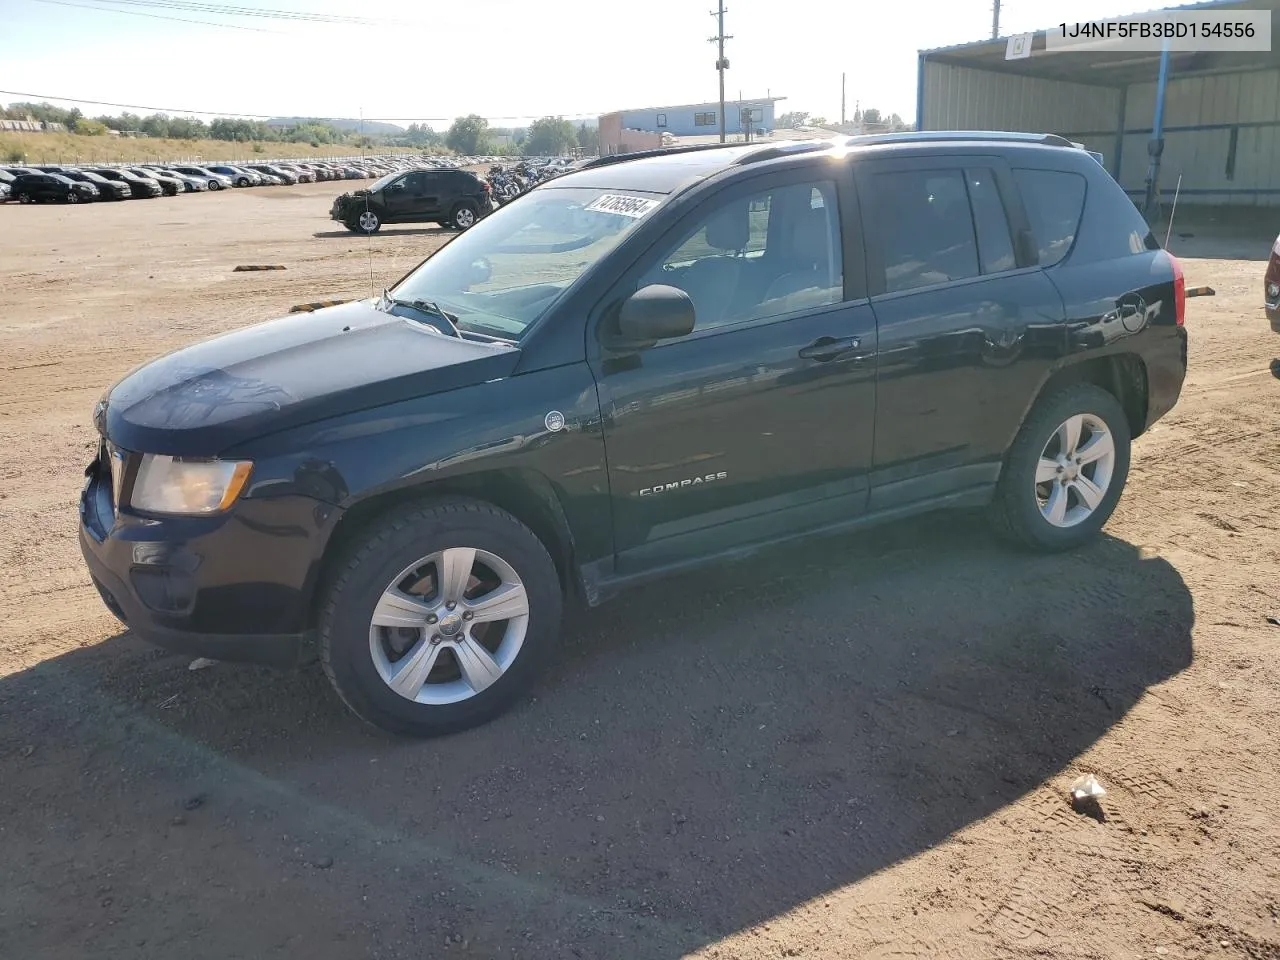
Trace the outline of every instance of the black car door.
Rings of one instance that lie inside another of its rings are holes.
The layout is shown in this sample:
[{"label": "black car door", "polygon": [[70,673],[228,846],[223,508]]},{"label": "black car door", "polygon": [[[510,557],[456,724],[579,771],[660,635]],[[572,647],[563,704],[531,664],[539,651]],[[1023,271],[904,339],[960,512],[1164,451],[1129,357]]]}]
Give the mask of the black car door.
[{"label": "black car door", "polygon": [[414,196],[414,215],[421,220],[433,220],[441,216],[442,198],[444,183],[441,173],[419,171],[409,175],[414,184],[412,189]]},{"label": "black car door", "polygon": [[[602,409],[613,511],[617,574],[623,576],[857,517],[865,509],[873,441],[875,323],[867,301],[853,182],[846,167],[827,164],[756,176],[722,188],[681,218],[622,279],[599,308],[588,345]],[[693,300],[697,320],[692,334],[629,353],[608,347],[609,324],[619,302],[638,288],[657,283],[682,288]]]},{"label": "black car door", "polygon": [[1025,411],[1017,400],[1032,396],[1046,366],[1035,344],[1040,332],[1062,322],[1063,306],[1057,291],[1037,265],[1025,215],[1009,169],[999,156],[956,155],[860,162],[855,166],[859,193],[870,200],[864,210],[869,286],[879,331],[875,445],[870,506],[874,512],[914,502],[964,498],[989,487],[998,477],[1002,458]]},{"label": "black car door", "polygon": [[413,218],[417,199],[414,193],[413,174],[407,174],[381,188],[382,220],[387,221],[401,221]]}]

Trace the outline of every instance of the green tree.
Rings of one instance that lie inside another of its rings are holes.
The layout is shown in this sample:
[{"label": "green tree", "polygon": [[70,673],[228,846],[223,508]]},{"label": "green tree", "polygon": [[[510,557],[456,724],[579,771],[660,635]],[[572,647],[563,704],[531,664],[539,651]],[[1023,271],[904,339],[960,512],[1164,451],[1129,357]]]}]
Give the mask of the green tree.
[{"label": "green tree", "polygon": [[555,156],[565,154],[577,145],[577,134],[571,122],[562,118],[547,116],[534,121],[529,127],[528,136],[523,145],[522,152],[528,156]]},{"label": "green tree", "polygon": [[455,119],[445,137],[445,143],[451,150],[464,155],[475,155],[489,152],[488,135],[488,121],[482,117],[474,114]]},{"label": "green tree", "polygon": [[868,108],[862,112],[862,120],[865,125],[878,125],[882,123],[881,112],[876,108]]},{"label": "green tree", "polygon": [[797,111],[789,111],[777,117],[776,126],[780,128],[798,128],[806,125],[810,114],[806,111]]},{"label": "green tree", "polygon": [[148,116],[142,120],[141,129],[143,133],[150,137],[165,138],[169,137],[169,117],[163,113],[157,113]]},{"label": "green tree", "polygon": [[208,127],[203,121],[193,117],[174,117],[169,119],[169,136],[178,139],[202,139],[208,137]]},{"label": "green tree", "polygon": [[109,128],[103,123],[99,121],[82,117],[74,123],[74,132],[77,134],[91,136],[101,136],[106,134]]},{"label": "green tree", "polygon": [[599,131],[597,127],[589,127],[584,123],[579,126],[577,133],[578,146],[584,155],[594,156],[599,154],[600,142]]}]

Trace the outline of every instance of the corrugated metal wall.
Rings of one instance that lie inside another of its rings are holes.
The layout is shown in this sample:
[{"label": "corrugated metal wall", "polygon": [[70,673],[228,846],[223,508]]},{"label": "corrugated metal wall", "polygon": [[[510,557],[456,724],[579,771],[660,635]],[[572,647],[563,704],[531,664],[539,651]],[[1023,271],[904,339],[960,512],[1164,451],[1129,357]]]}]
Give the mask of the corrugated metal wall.
[{"label": "corrugated metal wall", "polygon": [[[1181,173],[1183,179],[1179,203],[1235,206],[1280,205],[1280,69],[1169,80],[1165,109],[1165,144],[1159,184],[1168,201]],[[1149,160],[1147,147],[1154,118],[1156,83],[1148,82],[1130,86],[1125,93],[1124,113],[1126,134],[1121,145],[1115,136],[1120,114],[1120,91],[1112,88],[1058,82],[925,61],[923,76],[924,129],[996,129],[1059,133],[1083,141],[1103,154],[1110,171],[1120,147],[1119,182],[1134,195],[1143,192]]]},{"label": "corrugated metal wall", "polygon": [[[1180,203],[1244,206],[1280,204],[1280,70],[1172,79],[1167,86],[1165,110],[1165,144],[1160,177],[1162,191],[1168,194],[1175,188],[1179,174],[1183,177]],[[1132,85],[1127,89],[1126,130],[1120,181],[1128,191],[1142,190],[1148,165],[1147,143],[1150,138],[1155,102],[1155,82]]]},{"label": "corrugated metal wall", "polygon": [[[1114,139],[1121,97],[1117,89],[1081,84],[1070,84],[925,61],[923,110],[925,130],[991,129],[1071,134],[1105,131]],[[1092,147],[1109,155],[1111,144]]]}]

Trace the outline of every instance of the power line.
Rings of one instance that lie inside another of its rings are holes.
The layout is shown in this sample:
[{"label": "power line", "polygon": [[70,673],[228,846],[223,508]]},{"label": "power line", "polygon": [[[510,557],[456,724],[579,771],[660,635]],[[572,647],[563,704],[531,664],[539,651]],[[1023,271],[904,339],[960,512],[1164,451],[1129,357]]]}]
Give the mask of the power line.
[{"label": "power line", "polygon": [[204,25],[249,31],[274,34],[280,32],[264,28],[197,20],[126,10],[121,10],[72,2],[68,0],[34,0],[34,2],[93,10],[118,14],[130,15],[191,24]]},{"label": "power line", "polygon": [[[26,98],[39,101],[57,101],[78,104],[181,115],[202,115],[233,119],[261,119],[267,117],[297,116],[301,119],[315,119],[323,122],[331,118],[309,117],[285,112],[252,114],[202,109],[177,108],[112,102],[100,100],[77,98],[39,93],[0,90],[1,95]],[[423,117],[371,118],[365,117],[364,122],[396,123],[401,120],[432,123],[451,123],[458,117]],[[608,111],[555,114],[570,120],[598,117]],[[487,121],[503,121],[537,119],[532,115],[486,116]],[[54,0],[41,0],[41,2],[54,2]]]},{"label": "power line", "polygon": [[370,25],[380,22],[370,18],[337,14],[329,14],[249,7],[211,2],[207,0],[100,0],[100,2],[123,6],[132,6],[214,14],[237,17],[256,17],[269,19],[359,25]]}]

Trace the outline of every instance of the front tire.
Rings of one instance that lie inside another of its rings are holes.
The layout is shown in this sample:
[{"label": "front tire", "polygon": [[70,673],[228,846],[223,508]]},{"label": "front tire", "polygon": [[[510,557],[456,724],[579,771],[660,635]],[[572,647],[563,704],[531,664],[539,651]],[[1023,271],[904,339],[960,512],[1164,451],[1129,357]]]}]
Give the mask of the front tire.
[{"label": "front tire", "polygon": [[458,732],[482,724],[512,706],[526,691],[558,641],[562,608],[561,586],[551,557],[536,536],[513,516],[489,504],[464,498],[408,506],[389,514],[369,528],[349,550],[330,589],[319,620],[320,654],[325,671],[340,697],[358,717],[389,732],[424,737]]},{"label": "front tire", "polygon": [[32,195],[23,191],[17,195],[18,202],[24,204],[30,204],[34,202]]},{"label": "front tire", "polygon": [[209,190],[213,191],[217,191],[222,189],[222,185],[218,181],[214,180],[210,180],[208,183]]},{"label": "front tire", "polygon": [[377,214],[370,210],[365,210],[358,214],[347,222],[348,229],[358,233],[369,235],[377,232],[382,224]]},{"label": "front tire", "polygon": [[1056,552],[1074,548],[1097,536],[1117,506],[1127,478],[1131,453],[1131,433],[1128,418],[1115,396],[1090,383],[1071,385],[1038,400],[1009,450],[992,508],[994,526],[1006,539],[1040,552]]}]

